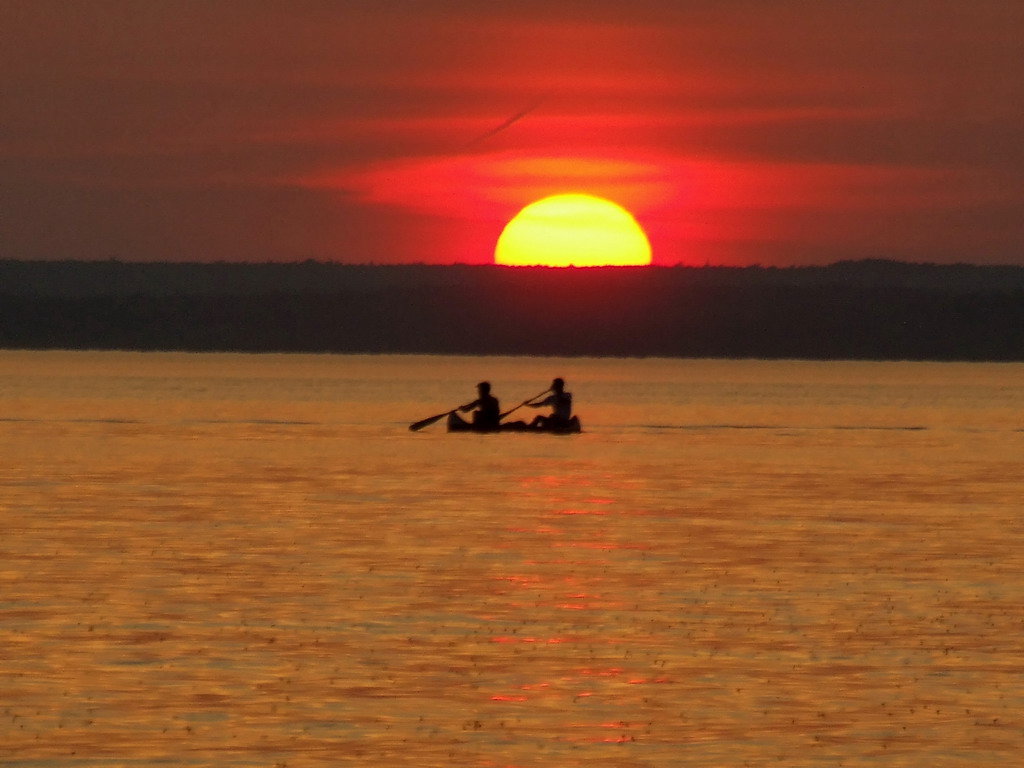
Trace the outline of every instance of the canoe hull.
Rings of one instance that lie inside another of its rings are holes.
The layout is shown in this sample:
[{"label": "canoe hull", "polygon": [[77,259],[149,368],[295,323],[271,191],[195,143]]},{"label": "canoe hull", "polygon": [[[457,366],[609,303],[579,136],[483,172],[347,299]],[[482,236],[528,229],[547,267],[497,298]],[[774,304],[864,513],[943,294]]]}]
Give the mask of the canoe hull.
[{"label": "canoe hull", "polygon": [[448,416],[447,427],[447,432],[494,433],[520,433],[543,434],[576,434],[582,431],[579,419],[574,416],[570,421],[568,425],[556,427],[532,427],[527,423],[520,421],[501,424],[497,430],[478,429],[474,424],[461,418],[458,414],[453,413]]}]

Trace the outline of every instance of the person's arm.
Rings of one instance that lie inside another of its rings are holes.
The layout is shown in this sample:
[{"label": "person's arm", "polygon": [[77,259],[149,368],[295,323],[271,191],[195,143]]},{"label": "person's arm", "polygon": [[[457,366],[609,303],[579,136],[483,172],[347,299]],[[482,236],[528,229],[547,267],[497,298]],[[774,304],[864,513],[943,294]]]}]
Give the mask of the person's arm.
[{"label": "person's arm", "polygon": [[539,402],[531,402],[525,404],[530,407],[535,408],[539,408],[554,405],[554,396],[550,396]]},{"label": "person's arm", "polygon": [[459,407],[458,410],[464,412],[469,411],[478,406],[480,401],[479,399],[467,404]]}]

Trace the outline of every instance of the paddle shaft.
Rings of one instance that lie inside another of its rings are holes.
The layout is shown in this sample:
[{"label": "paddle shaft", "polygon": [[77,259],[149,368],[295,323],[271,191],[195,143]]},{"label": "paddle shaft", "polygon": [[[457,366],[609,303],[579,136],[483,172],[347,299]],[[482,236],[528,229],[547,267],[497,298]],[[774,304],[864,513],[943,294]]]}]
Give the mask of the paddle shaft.
[{"label": "paddle shaft", "polygon": [[524,401],[510,410],[499,415],[499,420],[503,419],[519,408],[530,403],[551,391],[550,388],[529,399]]}]

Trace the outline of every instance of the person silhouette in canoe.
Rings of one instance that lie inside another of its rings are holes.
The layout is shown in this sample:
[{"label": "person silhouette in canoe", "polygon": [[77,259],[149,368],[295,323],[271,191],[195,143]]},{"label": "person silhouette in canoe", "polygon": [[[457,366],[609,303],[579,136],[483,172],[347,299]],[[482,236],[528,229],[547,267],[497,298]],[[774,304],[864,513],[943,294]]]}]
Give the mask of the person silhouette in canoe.
[{"label": "person silhouette in canoe", "polygon": [[555,431],[578,431],[578,420],[572,413],[572,394],[566,391],[563,378],[555,378],[552,382],[549,396],[543,400],[526,404],[532,408],[551,407],[553,411],[548,415],[537,415],[529,425],[533,429],[543,429]]},{"label": "person silhouette in canoe", "polygon": [[[477,384],[478,398],[472,402],[460,407],[456,410],[463,412],[473,411],[472,418],[472,430],[481,432],[498,431],[500,427],[500,405],[498,399],[491,394],[491,386],[489,382],[484,381]],[[449,417],[449,425],[459,426],[459,424],[470,426],[458,414],[453,412]]]}]

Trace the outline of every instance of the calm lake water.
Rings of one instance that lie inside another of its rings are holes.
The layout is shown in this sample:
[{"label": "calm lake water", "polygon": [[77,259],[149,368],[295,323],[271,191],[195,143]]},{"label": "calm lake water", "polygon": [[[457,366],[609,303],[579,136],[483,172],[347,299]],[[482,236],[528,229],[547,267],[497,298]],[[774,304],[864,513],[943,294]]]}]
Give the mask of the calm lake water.
[{"label": "calm lake water", "polygon": [[[2,352],[0,369],[0,761],[6,766],[573,766],[991,766],[1016,764],[1024,752],[1024,365]],[[445,434],[442,422],[412,434],[408,424],[474,398],[474,383],[487,377],[506,409],[544,388],[555,374],[566,378],[586,430],[581,436]]]}]

